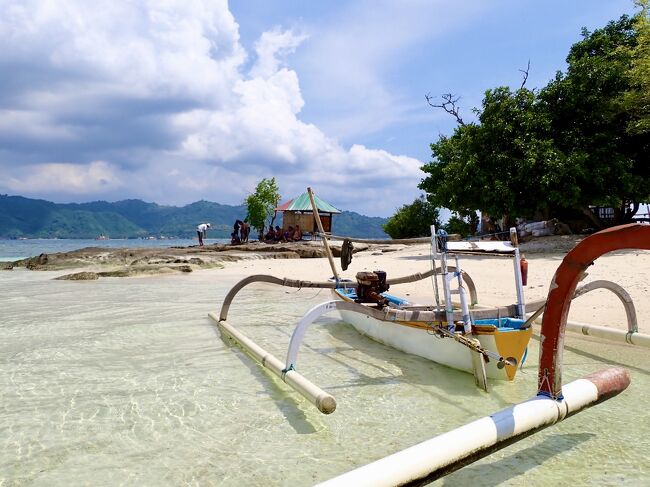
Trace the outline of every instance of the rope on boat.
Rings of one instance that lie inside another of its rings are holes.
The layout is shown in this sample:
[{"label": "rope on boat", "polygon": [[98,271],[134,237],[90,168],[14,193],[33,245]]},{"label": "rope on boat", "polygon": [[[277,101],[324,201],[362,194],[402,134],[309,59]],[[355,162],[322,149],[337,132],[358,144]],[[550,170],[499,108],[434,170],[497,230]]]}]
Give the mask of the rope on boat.
[{"label": "rope on boat", "polygon": [[462,345],[466,346],[473,351],[481,354],[486,362],[491,358],[497,360],[499,369],[506,365],[516,366],[518,361],[513,357],[505,358],[477,344],[472,340],[461,334],[455,333],[439,325],[432,325],[433,329],[440,334],[453,339]]},{"label": "rope on boat", "polygon": [[521,361],[520,366],[520,370],[524,371],[523,370],[523,367],[526,361],[528,353],[528,347],[526,347],[524,351],[524,354]]},{"label": "rope on boat", "polygon": [[281,370],[281,377],[284,382],[286,375],[289,371],[295,371],[294,365],[292,364],[289,365],[289,366]]}]

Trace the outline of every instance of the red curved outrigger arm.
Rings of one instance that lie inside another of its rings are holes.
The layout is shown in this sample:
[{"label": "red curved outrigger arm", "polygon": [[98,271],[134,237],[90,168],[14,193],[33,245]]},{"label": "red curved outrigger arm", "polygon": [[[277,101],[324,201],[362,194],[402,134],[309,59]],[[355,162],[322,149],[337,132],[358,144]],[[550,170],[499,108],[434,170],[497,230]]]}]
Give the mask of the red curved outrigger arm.
[{"label": "red curved outrigger arm", "polygon": [[611,251],[626,249],[650,249],[650,225],[642,224],[629,224],[604,230],[587,237],[567,254],[558,268],[552,280],[543,317],[540,341],[540,362],[538,376],[538,393],[556,399],[562,399],[562,360],[564,336],[567,316],[576,287],[584,271],[600,256]]}]

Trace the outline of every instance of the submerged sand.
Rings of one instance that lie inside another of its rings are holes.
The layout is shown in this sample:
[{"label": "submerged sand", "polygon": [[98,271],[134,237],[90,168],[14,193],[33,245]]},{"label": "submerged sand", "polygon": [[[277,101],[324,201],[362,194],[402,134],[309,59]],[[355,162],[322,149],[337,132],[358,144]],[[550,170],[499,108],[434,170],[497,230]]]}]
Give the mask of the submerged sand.
[{"label": "submerged sand", "polygon": [[[332,275],[326,258],[258,259],[252,251],[248,260],[221,261],[222,268],[195,266],[195,272],[135,279],[103,278],[87,282],[51,281],[55,277],[73,272],[92,272],[93,266],[47,272],[9,271],[0,274],[0,293],[3,297],[3,337],[0,390],[3,399],[0,420],[5,427],[5,440],[0,447],[0,484],[16,485],[311,485],[418,443],[479,418],[530,398],[537,389],[538,341],[531,341],[528,359],[514,382],[493,381],[489,395],[477,390],[471,376],[372,342],[332,315],[309,329],[299,355],[300,372],[335,396],[339,405],[335,414],[325,416],[221,338],[206,314],[218,310],[227,292],[238,280],[252,273],[321,281]],[[645,421],[630,421],[648,415],[642,393],[650,387],[647,353],[643,349],[568,333],[563,360],[566,383],[609,365],[623,365],[631,372],[632,386],[616,398],[540,432],[434,483],[438,486],[461,485],[648,485],[648,473],[643,453],[649,446],[650,430]],[[276,356],[284,357],[293,327],[307,309],[328,299],[327,291],[254,284],[237,296],[228,320]],[[641,330],[648,334],[647,286],[650,253],[629,251],[602,256],[590,269],[586,281],[609,279],[623,285],[635,300]],[[430,269],[428,245],[372,247],[358,252],[343,276],[353,278],[358,271],[383,269],[393,278]],[[503,304],[515,301],[510,259],[464,258],[460,264],[474,278],[481,304]],[[528,299],[543,298],[565,250],[551,237],[523,245],[529,265]],[[596,291],[574,301],[568,317],[625,329],[624,312],[618,300],[609,291]],[[431,280],[391,288],[415,301],[433,302]]]}]

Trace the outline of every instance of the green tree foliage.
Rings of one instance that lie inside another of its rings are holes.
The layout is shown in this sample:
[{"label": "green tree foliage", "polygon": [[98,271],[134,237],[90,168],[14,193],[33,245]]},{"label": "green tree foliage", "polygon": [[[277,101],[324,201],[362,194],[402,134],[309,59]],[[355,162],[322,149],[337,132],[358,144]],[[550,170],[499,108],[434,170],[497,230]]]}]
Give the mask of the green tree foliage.
[{"label": "green tree foliage", "polygon": [[430,235],[430,225],[440,226],[438,208],[422,197],[415,199],[412,204],[403,205],[396,212],[382,227],[387,234],[392,238],[409,238],[426,236]]},{"label": "green tree foliage", "polygon": [[[539,212],[546,215],[571,209],[589,212],[588,205],[612,206],[624,210],[631,201],[645,201],[650,193],[650,166],[647,162],[648,134],[632,134],[627,129],[632,116],[622,99],[636,86],[630,81],[638,34],[633,19],[625,16],[592,33],[583,30],[583,39],[573,45],[567,58],[568,68],[566,74],[559,72],[551,82],[539,92],[522,87],[516,91],[503,87],[487,90],[480,110],[476,110],[477,122],[459,125],[451,136],[442,136],[431,146],[433,161],[422,168],[428,175],[419,186],[427,192],[432,203],[467,215],[471,209],[505,217],[532,216]],[[620,211],[621,220],[632,215]]]},{"label": "green tree foliage", "polygon": [[476,234],[479,221],[478,216],[475,211],[470,212],[453,212],[447,223],[442,227],[450,234],[458,234],[462,237],[468,237]]},{"label": "green tree foliage", "polygon": [[434,205],[465,214],[477,209],[496,215],[518,216],[535,212],[546,197],[543,186],[539,184],[547,166],[554,157],[552,142],[548,140],[548,118],[540,108],[535,92],[523,88],[514,92],[506,87],[500,87],[486,92],[483,102],[483,110],[477,111],[479,122],[459,126],[451,137],[441,136],[438,142],[431,144],[434,161],[424,166],[422,170],[430,175],[420,183],[420,188],[426,191]]},{"label": "green tree foliage", "polygon": [[632,87],[626,94],[625,98],[626,108],[630,111],[632,118],[628,127],[630,132],[637,134],[650,132],[650,8],[648,0],[637,0],[635,3],[642,9],[634,18],[634,26],[637,33],[637,45],[631,50],[632,60],[632,67],[629,74]]},{"label": "green tree foliage", "polygon": [[637,34],[633,19],[623,15],[619,20],[610,22],[606,26],[591,33],[583,29],[583,40],[573,45],[567,58],[568,68],[566,74],[559,73],[540,93],[539,97],[550,117],[552,137],[558,152],[565,160],[574,182],[564,187],[574,190],[567,192],[561,206],[579,208],[589,215],[588,205],[610,206],[621,212],[617,221],[622,222],[633,215],[625,211],[631,201],[645,200],[650,192],[650,169],[647,152],[650,147],[647,134],[631,134],[627,129],[633,117],[623,102],[625,95],[633,89],[630,76],[632,64],[632,50],[637,46]]},{"label": "green tree foliage", "polygon": [[445,223],[444,229],[450,234],[458,234],[462,237],[470,236],[473,234],[470,223],[456,213],[451,215],[451,216],[446,224]]},{"label": "green tree foliage", "polygon": [[281,198],[275,178],[270,179],[264,178],[257,184],[255,192],[247,197],[245,201],[247,208],[247,219],[251,226],[261,232],[265,229],[267,219],[271,220],[274,214],[274,210]]}]

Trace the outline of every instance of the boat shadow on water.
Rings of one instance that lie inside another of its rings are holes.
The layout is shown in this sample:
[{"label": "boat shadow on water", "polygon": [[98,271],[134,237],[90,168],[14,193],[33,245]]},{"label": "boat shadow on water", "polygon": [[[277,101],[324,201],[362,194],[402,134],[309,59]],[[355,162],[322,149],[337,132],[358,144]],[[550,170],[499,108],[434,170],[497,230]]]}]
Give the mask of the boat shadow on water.
[{"label": "boat shadow on water", "polygon": [[[304,342],[302,346],[325,356],[347,370],[354,377],[341,384],[328,387],[329,391],[370,386],[388,386],[394,384],[404,384],[417,389],[422,393],[438,401],[470,414],[477,413],[472,407],[468,407],[468,398],[476,398],[487,397],[486,393],[477,388],[471,375],[411,354],[405,353],[366,337],[351,326],[337,318],[331,317],[322,328],[336,341],[345,343],[345,346],[327,347],[313,347]],[[505,406],[510,405],[511,401],[501,397],[492,390],[489,396]],[[376,369],[377,375],[370,375],[363,370]],[[431,335],[432,340],[439,339]]]},{"label": "boat shadow on water", "polygon": [[237,347],[229,343],[229,345],[233,353],[248,369],[257,382],[262,386],[264,390],[287,421],[298,434],[309,434],[316,433],[318,430],[314,425],[312,420],[307,417],[304,407],[311,408],[311,405],[305,406],[305,402],[296,400],[295,395],[279,380],[271,373],[250,359],[246,354]]}]

